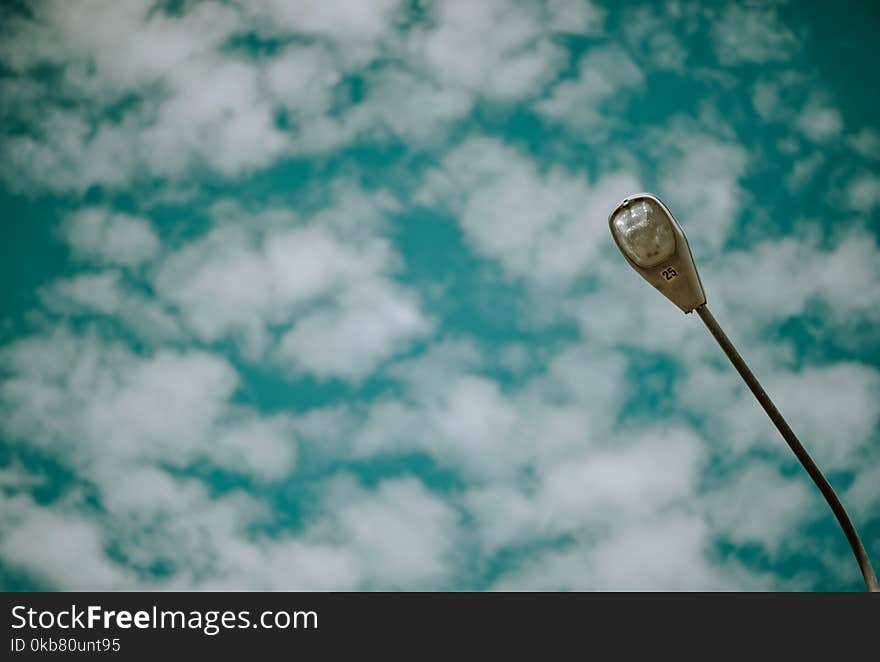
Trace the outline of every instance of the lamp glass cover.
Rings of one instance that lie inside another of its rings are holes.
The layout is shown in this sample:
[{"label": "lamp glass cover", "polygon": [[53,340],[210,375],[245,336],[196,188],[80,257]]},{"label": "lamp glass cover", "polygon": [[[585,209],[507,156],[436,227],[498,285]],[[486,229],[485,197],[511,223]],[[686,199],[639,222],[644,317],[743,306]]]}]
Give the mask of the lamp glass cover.
[{"label": "lamp glass cover", "polygon": [[628,257],[642,268],[649,268],[657,265],[675,254],[676,243],[671,224],[665,212],[656,201],[646,198],[641,198],[619,208],[612,219],[611,227],[621,247]]}]

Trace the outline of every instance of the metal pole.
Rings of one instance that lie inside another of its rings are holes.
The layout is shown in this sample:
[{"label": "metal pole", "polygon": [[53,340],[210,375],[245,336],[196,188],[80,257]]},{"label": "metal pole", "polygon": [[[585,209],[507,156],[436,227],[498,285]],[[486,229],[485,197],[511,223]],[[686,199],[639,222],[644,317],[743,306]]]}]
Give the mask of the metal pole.
[{"label": "metal pole", "polygon": [[826,478],[807,452],[781,414],[704,303],[695,310],[705,324],[781,434],[825,498],[844,532],[858,563],[868,590],[872,592],[880,592],[880,587],[869,558],[860,538],[844,507]]}]

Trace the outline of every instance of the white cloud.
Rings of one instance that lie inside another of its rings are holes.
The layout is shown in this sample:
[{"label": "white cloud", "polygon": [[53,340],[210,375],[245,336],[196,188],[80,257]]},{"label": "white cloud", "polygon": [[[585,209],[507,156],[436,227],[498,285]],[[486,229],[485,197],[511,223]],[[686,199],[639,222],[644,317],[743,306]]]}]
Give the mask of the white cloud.
[{"label": "white cloud", "polygon": [[579,35],[592,34],[601,31],[607,14],[607,10],[594,4],[588,0],[547,0],[548,27],[552,31]]},{"label": "white cloud", "polygon": [[335,55],[327,47],[298,45],[289,48],[280,56],[272,60],[267,69],[267,80],[272,94],[287,112],[294,142],[291,149],[296,153],[311,153],[335,149],[352,141],[383,142],[389,135],[429,145],[445,137],[447,127],[470,112],[475,100],[474,94],[462,88],[443,85],[413,68],[386,63],[361,73],[363,98],[340,109],[337,97],[344,70]]},{"label": "white cloud", "polygon": [[612,100],[620,102],[630,90],[639,89],[643,85],[644,77],[640,69],[619,46],[604,46],[591,49],[580,59],[578,77],[573,80],[566,80],[556,85],[549,97],[536,104],[537,111],[544,116],[567,125],[582,139],[589,141],[592,134],[603,135],[602,129],[611,121],[611,117],[602,112],[603,105]]},{"label": "white cloud", "polygon": [[[857,470],[868,448],[875,438],[875,430],[880,418],[880,409],[876,403],[880,374],[874,369],[858,363],[838,363],[825,367],[814,367],[796,370],[764,359],[750,362],[770,395],[817,463],[826,470],[846,469]],[[695,364],[691,367],[687,379],[677,388],[680,401],[693,412],[709,417],[719,452],[740,458],[756,448],[777,458],[790,458],[790,451],[737,375],[726,365]],[[752,359],[755,351],[747,353]]]},{"label": "white cloud", "polygon": [[12,461],[0,469],[0,490],[9,490],[10,493],[18,489],[41,486],[46,484],[47,480],[47,476],[43,473],[32,473],[20,462],[13,459]]},{"label": "white cloud", "polygon": [[329,486],[329,493],[325,502],[335,529],[334,535],[339,536],[359,558],[364,578],[368,581],[365,588],[399,588],[434,587],[448,585],[456,569],[455,562],[459,547],[459,515],[445,500],[428,492],[422,484],[413,478],[383,481],[373,493],[366,493],[358,487],[338,482]]},{"label": "white cloud", "polygon": [[39,116],[38,136],[18,135],[2,139],[3,160],[0,164],[0,175],[13,190],[25,191],[42,190],[83,192],[96,183],[111,186],[120,186],[128,182],[136,163],[135,151],[120,128],[103,129],[90,138],[88,123],[73,112],[51,109]]},{"label": "white cloud", "polygon": [[265,70],[267,83],[274,97],[283,103],[286,107],[302,116],[321,115],[328,111],[333,102],[333,87],[340,82],[341,73],[329,49],[321,46],[296,44],[288,47],[279,55],[270,60]]},{"label": "white cloud", "polygon": [[[319,101],[311,101],[306,119],[324,120],[320,100],[342,73],[342,64],[330,58],[309,61],[309,54],[327,50],[298,48],[267,64],[232,53],[225,48],[230,38],[259,26],[266,9],[276,13],[275,27],[284,24],[285,3],[260,8],[251,2],[241,9],[227,3],[207,2],[187,6],[175,16],[146,2],[126,5],[95,0],[70,12],[68,3],[47,3],[38,7],[34,21],[16,17],[9,46],[0,56],[21,77],[42,64],[62,67],[61,86],[30,88],[31,104],[46,110],[38,115],[29,112],[20,118],[32,131],[4,139],[3,152],[8,163],[2,174],[15,188],[84,191],[93,184],[118,187],[142,177],[179,177],[208,169],[230,177],[264,167],[298,146],[276,124],[277,104],[293,97],[302,99],[307,91]],[[305,32],[336,26],[337,36],[351,42],[350,30],[338,30],[346,25],[366,31],[370,22],[345,23],[354,18],[351,7],[315,3],[310,12],[297,14]],[[320,147],[335,146],[342,138],[319,141]],[[311,69],[312,76],[303,81],[296,73]]]},{"label": "white cloud", "polygon": [[201,352],[180,353],[162,349],[149,357],[139,357],[120,344],[105,344],[97,336],[78,337],[60,328],[50,335],[26,338],[3,348],[1,360],[9,375],[0,386],[0,405],[4,414],[3,429],[8,438],[35,444],[62,455],[86,476],[96,477],[125,465],[159,463],[185,468],[201,460],[235,472],[271,479],[281,477],[293,465],[295,442],[282,417],[265,419],[254,412],[229,403],[239,381],[236,373],[224,359]]},{"label": "white cloud", "polygon": [[[101,515],[81,507],[77,489],[49,505],[36,506],[23,496],[8,498],[0,524],[4,560],[58,588],[199,587],[216,580],[221,566],[235,563],[238,551],[259,546],[244,528],[263,525],[269,511],[260,499],[231,490],[212,495],[207,483],[188,474],[203,466],[228,471],[259,484],[289,477],[295,458],[295,440],[290,418],[285,415],[263,415],[231,402],[239,378],[224,360],[201,352],[178,353],[165,350],[148,357],[136,356],[119,344],[105,344],[95,336],[75,336],[59,329],[50,336],[27,338],[2,348],[4,376],[0,391],[4,439],[35,446],[75,472],[79,480],[91,485],[101,506]],[[169,584],[143,575],[158,562],[174,569]],[[105,551],[112,543],[122,560],[111,561]],[[260,582],[268,586],[272,576],[263,576]],[[239,581],[244,568],[235,567]]]},{"label": "white cloud", "polygon": [[210,452],[211,462],[220,467],[232,472],[241,471],[243,468],[259,478],[269,480],[280,480],[286,476],[295,462],[296,454],[295,440],[291,423],[285,416],[268,416],[258,417],[245,415],[231,417],[223,422],[223,428],[217,432]]},{"label": "white cloud", "polygon": [[601,286],[596,291],[574,299],[569,303],[568,310],[577,321],[584,336],[594,342],[609,346],[635,347],[662,352],[671,347],[686,346],[699,329],[666,299],[656,292],[647,288],[647,284],[632,272],[626,263],[621,264],[618,256],[615,270],[610,263],[602,272]]},{"label": "white cloud", "polygon": [[752,104],[758,114],[762,119],[767,120],[775,118],[778,114],[780,110],[780,87],[778,83],[773,81],[762,80],[755,83],[752,94]]},{"label": "white cloud", "polygon": [[716,54],[722,65],[735,65],[747,63],[763,63],[788,60],[798,47],[797,37],[780,19],[778,11],[775,7],[744,7],[734,4],[728,6],[712,28],[712,33]]},{"label": "white cloud", "polygon": [[459,146],[446,156],[440,169],[429,173],[421,199],[449,209],[455,214],[472,246],[479,252],[500,262],[511,275],[546,285],[566,285],[579,275],[591,270],[591,260],[607,237],[606,215],[621,198],[639,189],[637,178],[625,171],[609,172],[588,185],[585,177],[559,170],[540,172],[534,162],[511,147],[493,139],[473,138]]},{"label": "white cloud", "polygon": [[[408,360],[392,373],[407,385],[408,398],[374,403],[351,448],[356,456],[406,453],[407,449],[428,453],[444,466],[457,467],[470,480],[461,502],[473,521],[483,558],[493,558],[500,550],[555,548],[560,536],[575,538],[571,550],[540,552],[500,576],[496,589],[727,589],[770,586],[770,579],[731,562],[721,564],[712,558],[711,543],[724,513],[711,511],[716,501],[701,496],[701,481],[711,445],[685,428],[656,426],[614,430],[614,421],[624,399],[621,393],[608,390],[623,383],[621,365],[581,348],[562,352],[547,364],[547,372],[516,391],[503,390],[493,380],[475,373],[481,369],[465,346],[445,344],[423,358]],[[631,563],[641,564],[638,572],[625,573]]]},{"label": "white cloud", "polygon": [[106,543],[104,531],[98,522],[83,517],[72,509],[54,509],[39,505],[27,497],[0,497],[3,506],[0,518],[0,555],[12,568],[24,568],[39,580],[53,586],[62,586],[69,590],[93,590],[97,587],[108,589],[123,587],[132,580],[129,572],[108,559],[104,551]]},{"label": "white cloud", "polygon": [[524,451],[514,430],[517,415],[512,404],[500,392],[498,385],[491,381],[472,376],[458,378],[449,387],[449,394],[439,402],[428,402],[416,407],[406,408],[395,402],[380,403],[371,408],[371,414],[357,440],[358,453],[371,455],[383,450],[422,449],[473,476],[509,471],[511,465],[521,465]]},{"label": "white cloud", "polygon": [[334,304],[322,307],[299,319],[294,319],[292,327],[281,337],[277,354],[297,368],[321,377],[336,376],[358,378],[366,375],[381,361],[407,345],[412,338],[424,335],[430,330],[430,324],[423,316],[414,298],[390,283],[376,280],[366,285],[350,284]]},{"label": "white cloud", "polygon": [[403,4],[402,0],[373,0],[354,2],[347,0],[302,0],[294,5],[284,0],[256,0],[243,3],[243,11],[253,17],[260,32],[270,34],[298,34],[324,38],[345,44],[351,48],[353,53],[362,57],[361,50],[387,36],[395,16]]},{"label": "white cloud", "polygon": [[[56,588],[67,590],[148,589],[228,589],[353,590],[441,588],[452,581],[460,565],[460,513],[413,478],[389,479],[369,490],[343,475],[321,486],[317,509],[310,513],[306,529],[294,535],[287,531],[274,536],[246,533],[245,526],[259,526],[266,516],[266,507],[239,493],[212,496],[198,479],[175,477],[161,470],[142,467],[103,475],[98,483],[104,514],[84,514],[71,503],[40,506],[27,497],[0,497],[4,505],[0,519],[0,551],[6,563]],[[149,568],[159,562],[174,568],[170,579],[151,578]],[[111,559],[107,551],[112,544],[125,564]]]},{"label": "white cloud", "polygon": [[116,272],[109,271],[95,274],[82,274],[69,278],[56,281],[41,290],[41,297],[45,305],[49,308],[57,311],[80,308],[104,314],[114,314],[118,313],[122,304],[122,295],[119,288],[120,275]]},{"label": "white cloud", "polygon": [[823,104],[816,100],[811,100],[797,117],[797,127],[811,140],[815,142],[825,142],[840,135],[844,127],[843,119],[839,110]]},{"label": "white cloud", "polygon": [[384,129],[400,137],[419,142],[427,142],[447,137],[442,129],[459,118],[466,117],[474,104],[474,97],[466,91],[428,80],[415,72],[384,68],[368,77],[369,97],[365,102],[354,107],[347,116],[347,122],[363,132],[374,135]]},{"label": "white cloud", "polygon": [[167,257],[156,273],[155,286],[160,298],[180,310],[181,317],[197,337],[209,342],[216,341],[229,334],[235,334],[252,355],[263,350],[267,343],[265,325],[268,318],[277,313],[273,305],[274,289],[286,281],[281,277],[273,278],[270,261],[264,259],[262,247],[256,245],[245,229],[227,226],[214,229],[205,237],[187,244]]},{"label": "white cloud", "polygon": [[722,135],[718,135],[684,121],[673,121],[669,129],[662,133],[655,155],[662,161],[660,187],[663,198],[669,205],[677,219],[685,225],[690,246],[696,258],[715,252],[723,245],[742,208],[745,192],[740,182],[747,169],[748,154],[742,145]]},{"label": "white cloud", "polygon": [[810,486],[808,478],[804,475],[786,478],[773,468],[763,463],[753,463],[747,467],[743,473],[707,496],[712,526],[718,534],[738,544],[758,543],[774,555],[778,554],[789,532],[796,530],[810,517],[815,517],[820,497]]},{"label": "white cloud", "polygon": [[[355,139],[382,140],[387,133],[413,141],[437,141],[447,125],[467,115],[478,98],[504,102],[536,95],[563,65],[562,52],[549,38],[554,31],[592,33],[601,23],[605,12],[587,2],[575,3],[562,0],[543,9],[536,4],[445,2],[428,5],[431,18],[401,35],[392,26],[395,14],[400,12],[399,2],[363,3],[363,9],[370,17],[362,21],[343,3],[291,11],[281,3],[263,3],[256,13],[261,16],[275,15],[275,30],[284,28],[323,35],[332,41],[290,48],[268,65],[268,80],[274,94],[294,116],[297,136],[294,151],[315,151],[336,147]],[[334,88],[345,71],[354,69],[364,78],[364,99],[335,115],[330,113]],[[382,66],[363,69],[370,59],[380,61]],[[390,61],[387,53],[393,53],[406,64]],[[333,46],[332,39],[345,46]]]},{"label": "white cloud", "polygon": [[786,185],[792,192],[798,192],[812,180],[816,173],[822,166],[825,160],[821,152],[815,152],[808,158],[796,161],[792,170],[785,179]]},{"label": "white cloud", "polygon": [[856,478],[843,495],[842,499],[846,505],[854,510],[852,514],[856,521],[866,521],[876,509],[880,501],[880,464],[866,468],[858,474]]},{"label": "white cloud", "polygon": [[[816,79],[795,68],[786,68],[781,70],[771,71],[755,82],[751,90],[751,104],[758,116],[767,123],[783,123],[786,129],[796,128],[803,134],[805,130],[798,125],[803,121],[807,126],[812,121],[819,124],[824,120],[828,124],[835,122],[835,110],[828,105],[828,95],[821,87]],[[788,139],[796,148],[800,145],[794,132]],[[821,133],[822,127],[816,127]],[[816,113],[811,118],[810,113]]]},{"label": "white cloud", "polygon": [[74,255],[78,259],[128,267],[136,267],[154,257],[160,248],[160,243],[148,219],[115,212],[103,208],[89,207],[80,210],[68,217],[62,228],[62,232]]},{"label": "white cloud", "polygon": [[418,451],[430,455],[442,466],[452,468],[478,483],[489,480],[510,480],[531,465],[554,465],[582,449],[595,436],[607,434],[623,397],[620,388],[624,366],[620,356],[612,353],[599,357],[585,346],[570,346],[543,360],[541,374],[522,388],[509,391],[502,388],[498,381],[484,374],[485,365],[472,345],[446,342],[434,346],[426,353],[388,368],[388,374],[405,387],[405,398],[380,398],[365,408],[364,416],[355,420],[352,431],[339,431],[348,441],[341,452],[360,458]]},{"label": "white cloud", "polygon": [[870,213],[875,207],[880,206],[880,176],[867,173],[863,173],[853,177],[846,187],[845,194],[845,198],[849,207],[863,213]]},{"label": "white cloud", "polygon": [[549,34],[537,5],[525,4],[514,6],[500,0],[474,3],[464,0],[451,0],[433,4],[435,25],[430,29],[416,29],[409,36],[408,48],[413,58],[442,84],[461,88],[493,100],[511,100],[531,97],[553,78],[564,61],[564,52],[548,38]]},{"label": "white cloud", "polygon": [[710,540],[705,524],[695,517],[679,516],[635,524],[592,550],[588,558],[594,572],[593,585],[600,590],[664,590],[679,591],[697,588],[719,590],[730,589],[736,584],[706,558]]},{"label": "white cloud", "polygon": [[97,314],[123,322],[130,331],[146,340],[165,340],[179,338],[181,334],[179,322],[155,300],[132,289],[117,270],[97,273],[81,273],[71,277],[56,280],[38,290],[41,301],[48,310],[61,315],[84,316]]},{"label": "white cloud", "polygon": [[794,374],[781,374],[766,381],[780,408],[801,433],[803,440],[821,466],[831,470],[842,468],[857,469],[865,451],[876,438],[876,432],[880,419],[880,372],[864,364],[841,361],[826,367],[811,367]]},{"label": "white cloud", "polygon": [[[34,19],[13,18],[12,37],[0,57],[20,76],[43,64],[61,67],[61,85],[43,86],[31,99],[43,112],[22,117],[33,133],[5,138],[3,152],[9,162],[3,176],[16,188],[83,191],[93,184],[121,186],[148,168],[153,175],[180,174],[185,166],[206,164],[226,174],[266,163],[279,150],[279,136],[271,125],[271,114],[258,95],[254,69],[218,54],[221,46],[241,22],[235,9],[220,3],[198,3],[179,16],[172,16],[146,2],[124,4],[95,0],[71,10],[69,3],[54,2],[38,5]],[[117,120],[104,117],[106,111],[127,100]]]},{"label": "white cloud", "polygon": [[880,132],[871,127],[863,127],[859,132],[851,136],[847,140],[847,144],[861,156],[867,159],[875,160],[880,159]]},{"label": "white cloud", "polygon": [[152,173],[169,177],[180,176],[205,163],[228,177],[269,165],[284,152],[288,140],[276,126],[272,101],[262,93],[259,72],[252,64],[229,59],[218,59],[205,62],[181,63],[175,70],[170,97],[157,109],[155,121],[143,129],[138,137],[144,144],[146,161]]},{"label": "white cloud", "polygon": [[434,589],[449,585],[458,569],[460,541],[459,514],[439,496],[431,493],[420,483],[412,478],[388,479],[369,489],[345,475],[337,475],[322,486],[319,496],[319,510],[313,513],[303,531],[294,536],[286,534],[249,540],[238,538],[231,540],[216,539],[218,557],[209,578],[200,585],[216,589],[357,590]]},{"label": "white cloud", "polygon": [[723,262],[706,270],[712,279],[713,288],[725,306],[738,311],[740,316],[754,327],[775,320],[782,320],[803,313],[808,303],[817,299],[831,307],[836,316],[825,323],[829,330],[848,328],[853,320],[860,318],[873,318],[880,301],[872,289],[864,289],[859,297],[851,297],[853,283],[876,283],[880,278],[880,252],[873,237],[863,231],[851,230],[840,235],[830,245],[822,246],[816,236],[808,234],[801,239],[794,237],[758,243],[748,251],[734,251],[725,256]]},{"label": "white cloud", "polygon": [[679,21],[682,16],[679,5],[667,4],[660,12],[649,6],[643,6],[628,10],[625,14],[625,28],[622,36],[628,46],[628,52],[646,68],[667,69],[682,73],[688,57],[688,51],[681,42],[680,35],[686,31]]},{"label": "white cloud", "polygon": [[[127,566],[138,569],[138,577],[128,582],[126,588],[187,590],[211,588],[224,567],[245,550],[250,550],[255,546],[248,541],[247,528],[259,528],[267,519],[268,510],[265,503],[236,490],[214,495],[206,483],[196,478],[176,476],[157,468],[140,466],[124,472],[101,476],[97,483],[107,516],[103,524]],[[172,573],[168,578],[155,578],[149,570],[158,564],[170,569]],[[66,582],[62,581],[58,585],[63,588]]]},{"label": "white cloud", "polygon": [[[435,141],[448,125],[469,113],[476,99],[504,102],[536,97],[565,64],[565,52],[551,37],[565,19],[565,31],[592,32],[601,22],[602,12],[588,3],[531,4],[444,2],[429,7],[430,18],[401,33],[396,24],[407,12],[399,0],[364,2],[310,2],[293,5],[272,0],[237,5],[212,1],[187,5],[178,13],[169,13],[146,2],[125,5],[94,0],[72,12],[66,2],[40,4],[33,18],[18,16],[11,21],[0,57],[15,73],[1,84],[14,120],[28,130],[3,137],[0,176],[15,189],[26,191],[84,192],[95,184],[117,189],[136,180],[189,177],[208,171],[230,178],[264,168],[284,157],[326,151],[357,140],[384,141],[390,134],[418,141]],[[232,38],[254,32],[266,38],[309,37],[275,54],[256,55],[229,48]],[[60,83],[53,86],[27,78],[32,70],[46,65],[59,68]],[[364,81],[364,98],[347,100],[341,84],[348,75]],[[286,112],[284,127],[278,120]]]},{"label": "white cloud", "polygon": [[[701,441],[688,431],[655,429],[648,433],[625,436],[614,435],[611,440],[597,439],[594,429],[584,428],[579,451],[572,447],[566,457],[559,456],[551,463],[538,465],[536,480],[526,491],[508,483],[498,483],[472,489],[466,495],[468,505],[475,518],[484,552],[491,554],[504,547],[528,544],[538,540],[552,541],[563,535],[602,538],[637,521],[665,517],[670,510],[677,511],[693,498],[705,453]],[[535,436],[535,443],[546,443],[549,436]]]},{"label": "white cloud", "polygon": [[[362,207],[357,214],[349,214],[349,201],[319,213],[308,226],[282,211],[277,222],[269,228],[248,227],[238,216],[238,225],[222,222],[204,237],[190,243],[168,257],[158,271],[155,282],[160,298],[176,307],[191,330],[202,340],[213,342],[229,337],[238,341],[248,359],[267,357],[296,369],[325,377],[360,378],[411,340],[430,331],[430,323],[421,312],[415,297],[392,280],[398,262],[388,241],[371,230],[381,219],[381,203],[357,193],[350,201]],[[346,231],[352,222],[360,225],[356,234]],[[273,328],[282,335],[276,347]]]},{"label": "white cloud", "polygon": [[64,65],[63,75],[65,82],[87,94],[106,96],[121,94],[132,86],[153,83],[165,76],[181,61],[202,55],[220,45],[234,27],[235,11],[220,3],[208,2],[191,8],[180,17],[171,16],[162,11],[150,11],[154,4],[148,0],[137,0],[123,4],[107,0],[87,0],[74,9],[66,2],[54,0],[33,7],[33,19],[12,16],[7,26],[11,39],[5,39],[0,56],[15,72],[26,72],[43,63]]},{"label": "white cloud", "polygon": [[767,578],[757,577],[735,563],[717,564],[707,557],[711,541],[710,532],[706,524],[698,518],[685,515],[675,515],[658,521],[647,520],[634,523],[630,527],[619,530],[614,536],[594,544],[586,543],[567,550],[546,552],[527,562],[523,567],[503,576],[495,588],[502,590],[606,590],[643,591],[732,590],[742,589],[765,590],[770,586]]}]

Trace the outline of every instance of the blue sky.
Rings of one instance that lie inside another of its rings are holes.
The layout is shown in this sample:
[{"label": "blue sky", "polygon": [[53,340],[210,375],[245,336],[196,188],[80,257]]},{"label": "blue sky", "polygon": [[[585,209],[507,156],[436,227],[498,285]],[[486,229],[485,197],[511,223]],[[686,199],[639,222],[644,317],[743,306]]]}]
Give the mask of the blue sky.
[{"label": "blue sky", "polygon": [[689,237],[710,305],[845,501],[874,559],[880,558],[880,132],[876,123],[878,13],[865,3],[606,3],[581,0],[489,1],[133,1],[8,2],[0,15],[0,232],[0,586],[6,589],[858,590],[862,579],[829,510],[701,324],[662,298],[626,266],[609,235],[606,215],[628,193],[651,190],[668,204]]}]

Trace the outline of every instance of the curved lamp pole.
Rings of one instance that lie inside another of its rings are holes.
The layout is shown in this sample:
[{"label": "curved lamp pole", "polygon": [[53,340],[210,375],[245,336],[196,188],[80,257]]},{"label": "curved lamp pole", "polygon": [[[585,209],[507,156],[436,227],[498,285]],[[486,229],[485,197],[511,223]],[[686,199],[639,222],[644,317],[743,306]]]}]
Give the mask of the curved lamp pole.
[{"label": "curved lamp pole", "polygon": [[615,242],[632,268],[687,314],[695,310],[702,320],[825,498],[844,532],[858,563],[868,590],[873,592],[880,591],[877,579],[866,551],[852,522],[833,489],[706,306],[706,298],[684,233],[664,204],[652,194],[640,193],[624,199],[609,215],[609,226]]}]

